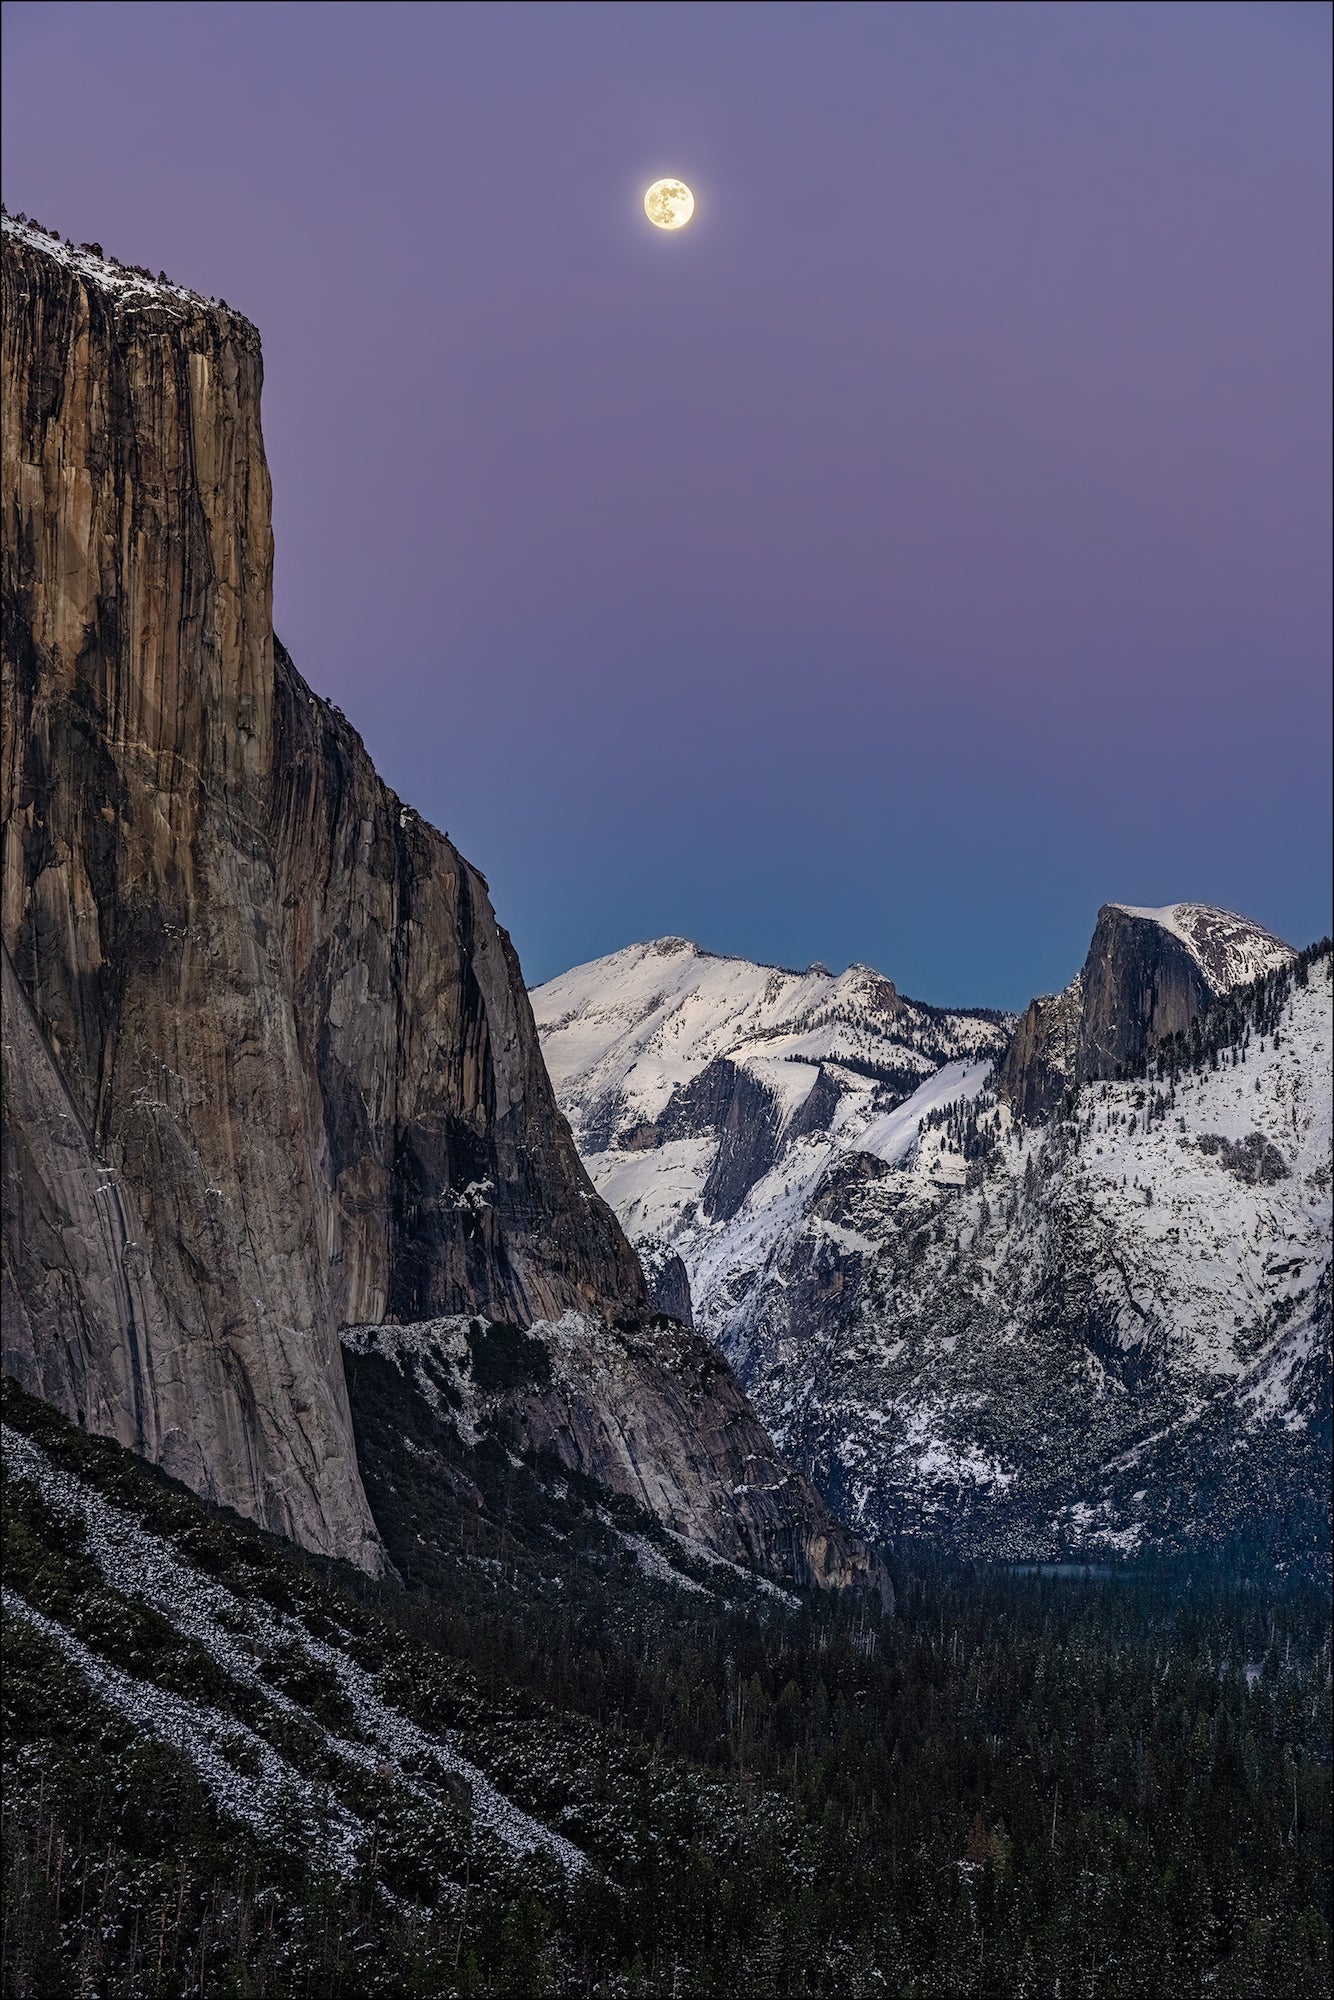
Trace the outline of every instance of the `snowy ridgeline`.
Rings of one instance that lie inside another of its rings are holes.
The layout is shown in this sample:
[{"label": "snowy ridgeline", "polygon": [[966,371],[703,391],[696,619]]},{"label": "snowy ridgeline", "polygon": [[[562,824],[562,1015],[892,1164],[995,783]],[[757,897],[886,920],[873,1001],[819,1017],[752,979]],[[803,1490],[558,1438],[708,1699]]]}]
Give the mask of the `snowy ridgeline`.
[{"label": "snowy ridgeline", "polygon": [[[1193,1474],[1178,1496],[1153,1490],[1171,1475],[1172,1445],[1226,1420],[1231,1440],[1272,1419],[1302,1443],[1327,1380],[1331,1008],[1328,954],[1293,979],[1290,949],[1226,913],[1180,904],[1148,915],[1186,943],[1220,989],[1234,973],[1269,973],[1261,1012],[1227,1050],[1175,1048],[1174,1075],[1085,1084],[1066,1117],[1025,1128],[991,1088],[991,1056],[947,1047],[952,1031],[1000,1039],[991,1024],[971,1016],[930,1017],[936,1063],[918,1086],[837,1068],[839,1055],[885,1044],[853,1004],[875,975],[787,975],[698,955],[674,941],[617,954],[540,989],[534,1002],[553,1074],[591,1172],[653,1271],[679,1256],[689,1277],[695,1322],[724,1349],[773,1432],[852,1521],[874,1531],[943,1529],[983,1553],[1146,1548],[1184,1533],[1187,1504],[1208,1508]],[[708,1211],[726,1135],[704,1104],[692,1130],[670,1115],[708,1060],[780,1069],[786,1032],[775,1018],[787,1003],[804,1010],[803,1036],[823,1035],[834,1080],[823,1125],[806,1119],[795,1090],[779,1098],[776,1143],[733,1214]],[[1244,1514],[1250,1502],[1230,1490],[1218,1513]],[[1126,1482],[1138,1454],[1144,1487]],[[668,1136],[635,1128],[648,1115]]]},{"label": "snowy ridgeline", "polygon": [[[1271,1029],[1167,1078],[1091,1083],[1079,1092],[1069,1117],[1029,1131],[1014,1126],[1003,1104],[923,1137],[913,1172],[928,1171],[938,1149],[975,1141],[963,1188],[944,1199],[882,1181],[844,1205],[873,1248],[853,1277],[854,1300],[837,1345],[802,1381],[792,1320],[769,1361],[783,1405],[769,1412],[824,1458],[850,1509],[889,1524],[974,1515],[977,1546],[998,1554],[1096,1545],[1127,1552],[1246,1534],[1255,1513],[1304,1498],[1321,1456],[1317,1427],[1327,1407],[1330,1231],[1329,955],[1289,992]],[[813,1268],[808,1237],[778,1246],[772,1277],[791,1292]],[[760,1314],[744,1300],[739,1315],[761,1342]],[[1279,1484],[1290,1475],[1303,1492],[1267,1490],[1266,1464]]]},{"label": "snowy ridgeline", "polygon": [[[715,1271],[752,1269],[782,1225],[803,1211],[830,1160],[858,1151],[897,1165],[914,1151],[921,1116],[940,1105],[980,1089],[1008,1030],[1005,1017],[942,1011],[903,999],[889,981],[859,965],[836,977],[819,966],[798,973],[707,954],[680,939],[636,946],[561,976],[531,996],[548,1067],[593,1179],[646,1255],[678,1250],[687,1262],[696,1296]],[[724,1199],[712,1199],[727,1126],[742,1137]]]},{"label": "snowy ridgeline", "polygon": [[622,1127],[660,1118],[671,1098],[719,1058],[745,1066],[772,1092],[783,1114],[790,1117],[809,1096],[817,1066],[827,1062],[843,1069],[845,1087],[879,1082],[878,1072],[928,1077],[946,1060],[994,1055],[1004,1037],[1003,1016],[941,1011],[904,999],[884,977],[860,965],[836,977],[819,965],[797,972],[709,954],[678,938],[637,945],[570,972],[535,990],[531,996],[549,1070],[578,1139],[616,1119]]}]

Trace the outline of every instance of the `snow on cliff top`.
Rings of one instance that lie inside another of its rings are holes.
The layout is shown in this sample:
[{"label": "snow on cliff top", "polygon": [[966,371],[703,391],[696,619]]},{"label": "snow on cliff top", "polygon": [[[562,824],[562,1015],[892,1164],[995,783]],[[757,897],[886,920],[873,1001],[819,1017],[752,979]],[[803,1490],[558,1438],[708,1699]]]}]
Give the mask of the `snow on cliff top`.
[{"label": "snow on cliff top", "polygon": [[1293,949],[1245,917],[1211,906],[1182,901],[1159,909],[1114,903],[1110,907],[1134,918],[1154,923],[1184,944],[1217,993],[1221,992],[1285,965],[1295,956]]},{"label": "snow on cliff top", "polygon": [[95,243],[76,247],[33,221],[5,213],[2,219],[3,233],[45,255],[110,296],[121,306],[132,310],[137,307],[222,309],[235,319],[244,320],[245,316],[224,302],[208,298],[161,276],[155,278],[143,268],[128,266],[107,255]]}]

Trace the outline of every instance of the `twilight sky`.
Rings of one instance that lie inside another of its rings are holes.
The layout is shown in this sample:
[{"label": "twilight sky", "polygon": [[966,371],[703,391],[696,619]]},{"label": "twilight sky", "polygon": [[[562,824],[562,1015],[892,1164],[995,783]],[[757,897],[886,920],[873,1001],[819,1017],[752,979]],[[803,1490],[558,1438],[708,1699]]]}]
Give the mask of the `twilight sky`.
[{"label": "twilight sky", "polygon": [[[532,981],[638,938],[672,932],[765,960],[873,963],[923,999],[1014,1005],[1069,978],[1103,900],[1222,902],[1303,944],[1330,926],[1330,9],[1319,5],[511,5],[123,4],[4,6],[3,193],[8,206],[240,306],[262,328],[277,551],[275,625],[311,684],[346,708],[390,782],[483,868]],[[652,231],[639,210],[644,186],[666,173],[693,185],[698,215],[680,236]]]}]

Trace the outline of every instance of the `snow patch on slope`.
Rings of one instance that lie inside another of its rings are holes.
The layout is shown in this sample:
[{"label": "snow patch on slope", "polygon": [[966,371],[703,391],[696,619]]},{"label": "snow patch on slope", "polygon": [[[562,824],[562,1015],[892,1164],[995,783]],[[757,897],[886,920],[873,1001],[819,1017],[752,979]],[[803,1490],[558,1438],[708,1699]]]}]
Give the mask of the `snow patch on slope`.
[{"label": "snow patch on slope", "polygon": [[[56,1646],[96,1695],[138,1729],[180,1751],[192,1765],[221,1812],[263,1833],[272,1831],[273,1801],[284,1794],[299,1803],[322,1864],[345,1877],[353,1872],[367,1830],[362,1822],[295,1770],[254,1730],[217,1710],[131,1676],[90,1650],[73,1634],[37,1610],[6,1586],[2,1593],[4,1615],[27,1624]],[[238,1765],[237,1752],[251,1768]]]},{"label": "snow patch on slope", "polygon": [[[168,1545],[51,1461],[34,1443],[8,1425],[0,1425],[0,1442],[8,1475],[33,1484],[49,1506],[82,1528],[88,1553],[112,1588],[152,1606],[197,1643],[236,1682],[261,1694],[271,1708],[309,1720],[306,1712],[261,1677],[249,1647],[285,1640],[333,1672],[366,1740],[360,1744],[325,1730],[325,1747],[335,1758],[374,1773],[387,1755],[402,1769],[405,1758],[465,1780],[471,1789],[474,1821],[515,1853],[549,1851],[569,1874],[586,1867],[585,1857],[572,1844],[515,1806],[448,1739],[423,1730],[381,1697],[373,1676],[336,1647],[313,1637],[298,1619],[264,1606],[262,1631],[256,1611],[224,1586],[180,1561]],[[216,1770],[218,1741],[237,1742],[253,1734],[226,1718],[138,1683],[89,1653],[73,1635],[61,1634],[62,1648],[99,1691],[152,1734],[170,1729],[212,1788],[220,1806],[246,1818],[256,1805],[250,1790],[224,1787]],[[337,1851],[350,1854],[360,1824],[344,1814]],[[419,1798],[431,1800],[430,1787],[400,1779]],[[274,1782],[287,1775],[273,1766]],[[40,1614],[21,1607],[35,1623]]]}]

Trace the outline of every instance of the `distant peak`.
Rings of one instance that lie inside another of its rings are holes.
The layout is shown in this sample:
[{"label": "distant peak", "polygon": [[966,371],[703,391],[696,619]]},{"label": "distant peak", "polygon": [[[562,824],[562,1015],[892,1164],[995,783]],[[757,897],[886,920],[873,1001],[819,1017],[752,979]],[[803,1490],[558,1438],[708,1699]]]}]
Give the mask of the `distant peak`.
[{"label": "distant peak", "polygon": [[700,948],[690,940],[679,936],[670,936],[649,941],[644,948],[648,954],[662,957],[675,956],[684,953],[700,956]]},{"label": "distant peak", "polygon": [[1189,901],[1182,901],[1159,907],[1135,906],[1113,901],[1103,907],[1137,918],[1158,923],[1166,928],[1203,921],[1220,921],[1228,925],[1263,935],[1270,935],[1252,920],[1241,915],[1221,908]]},{"label": "distant peak", "polygon": [[1218,907],[1185,901],[1159,907],[1136,906],[1114,903],[1104,906],[1106,910],[1157,926],[1183,944],[1215,990],[1221,992],[1288,963],[1295,955],[1292,948],[1249,918]]}]

